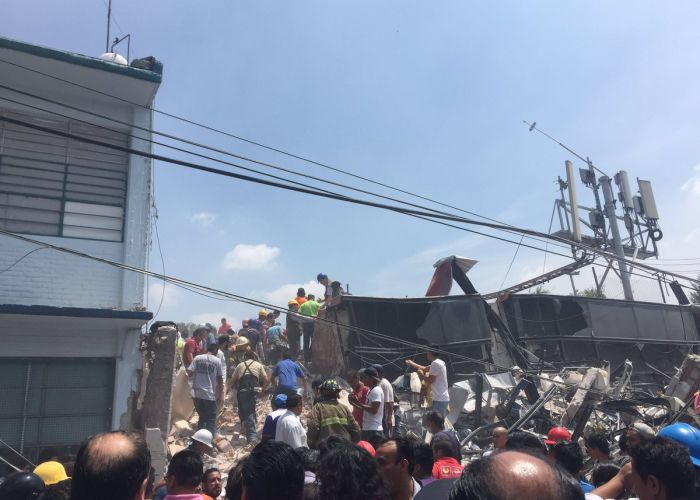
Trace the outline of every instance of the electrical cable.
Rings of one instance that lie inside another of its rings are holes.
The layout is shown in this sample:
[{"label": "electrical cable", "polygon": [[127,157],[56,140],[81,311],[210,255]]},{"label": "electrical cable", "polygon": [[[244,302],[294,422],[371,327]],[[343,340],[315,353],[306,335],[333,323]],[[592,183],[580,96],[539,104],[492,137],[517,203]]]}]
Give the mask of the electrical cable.
[{"label": "electrical cable", "polygon": [[120,101],[130,105],[149,110],[158,114],[169,117],[200,128],[259,147],[314,165],[370,183],[426,201],[499,224],[508,225],[500,221],[445,203],[396,187],[320,162],[245,138],[183,117],[134,102],[78,83],[0,58],[0,63],[5,63],[42,76],[54,79],[58,81]]},{"label": "electrical cable", "polygon": [[[333,181],[279,166],[271,163],[265,162],[193,141],[163,132],[133,124],[58,101],[0,84],[0,88],[32,98],[40,100],[115,123],[180,142],[199,148],[222,154],[294,175],[301,177],[305,180],[311,179],[383,199],[404,204],[416,208],[446,215],[455,215],[447,212],[409,202]],[[95,127],[122,134],[134,139],[154,144],[195,156],[274,178],[281,179],[280,177],[195,152],[151,139],[141,137],[94,123],[72,117],[49,109],[36,106],[4,97],[0,98],[12,103],[55,115]],[[569,245],[553,243],[561,248],[570,249]],[[522,236],[519,232],[501,229],[505,232]],[[541,241],[541,237],[525,236],[529,239]],[[488,220],[493,220],[478,214],[474,214],[478,217]],[[297,185],[307,185],[302,182]]]},{"label": "electrical cable", "polygon": [[[195,283],[124,264],[76,250],[44,242],[5,230],[0,228],[0,234],[32,244],[79,257],[95,261],[121,269],[146,275],[161,279],[179,286],[184,285],[226,297],[230,297],[232,300],[275,311],[288,312],[286,308],[247,297],[219,290]],[[374,331],[323,318],[318,317],[317,321],[344,328],[349,329],[359,334],[372,335],[373,337],[416,348],[424,351],[427,346],[394,337]],[[443,349],[435,349],[441,354],[458,358],[487,367],[494,367],[503,371],[512,372],[513,367],[504,367],[497,364],[460,354],[447,351]],[[570,388],[578,388],[577,384],[555,381],[544,376],[532,373],[527,374],[532,377],[542,379],[554,384]],[[594,394],[598,394],[604,397],[609,396],[602,391],[591,389],[585,389]],[[641,404],[645,403],[629,399],[629,401]]]},{"label": "electrical cable", "polygon": [[[503,279],[499,287],[499,290],[502,290],[506,280],[511,270],[520,249],[520,247],[522,243],[523,238],[521,236],[521,240],[516,248],[513,256],[508,267]],[[546,253],[545,251],[545,255],[546,257]]]},{"label": "electrical cable", "polygon": [[43,248],[40,247],[29,251],[16,260],[9,266],[2,270],[0,270],[0,274],[2,274],[12,269],[13,268],[23,260],[33,253],[43,249]]},{"label": "electrical cable", "polygon": [[32,462],[21,453],[4,441],[4,440],[0,439],[0,443],[1,443],[20,457],[30,465],[35,468],[36,468],[36,464]]},{"label": "electrical cable", "polygon": [[[700,280],[693,279],[670,271],[664,270],[625,258],[619,257],[612,253],[577,242],[570,241],[560,237],[513,226],[504,226],[497,224],[458,217],[403,208],[355,198],[325,190],[305,188],[266,180],[202,165],[161,155],[137,150],[132,148],[116,145],[66,132],[52,129],[5,116],[0,116],[0,120],[52,134],[148,158],[207,172],[265,185],[331,199],[388,210],[399,213],[433,219],[439,219],[486,227],[493,229],[504,229],[513,230],[523,234],[537,236],[580,248],[595,253],[613,260],[621,261],[650,274],[657,273],[667,276],[671,276],[695,283],[700,284]],[[461,228],[466,231],[497,239],[501,238],[465,228]],[[629,271],[627,274],[640,275]],[[574,258],[568,255],[562,255],[568,258]],[[295,182],[284,180],[291,184]],[[511,240],[503,240],[515,243]],[[542,251],[540,247],[535,249]]]}]

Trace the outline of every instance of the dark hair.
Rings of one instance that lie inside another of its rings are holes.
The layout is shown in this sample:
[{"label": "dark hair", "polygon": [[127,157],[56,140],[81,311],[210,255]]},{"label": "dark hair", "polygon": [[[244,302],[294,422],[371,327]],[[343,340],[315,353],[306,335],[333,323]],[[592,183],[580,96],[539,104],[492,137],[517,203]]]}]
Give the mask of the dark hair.
[{"label": "dark hair", "polygon": [[302,497],[304,482],[304,471],[301,458],[295,450],[285,443],[272,440],[268,440],[260,443],[253,449],[243,464],[242,478],[249,500],[297,500]]},{"label": "dark hair", "polygon": [[[139,490],[143,482],[148,476],[151,466],[151,456],[144,438],[140,434],[123,431],[113,431],[98,434],[89,438],[81,446],[77,455],[72,480],[71,496],[72,500],[91,500],[98,498],[105,500],[120,500],[126,498],[133,498]],[[129,441],[132,446],[129,450],[119,447],[117,452],[107,441],[115,438]]]},{"label": "dark hair", "polygon": [[319,387],[323,382],[323,380],[319,379],[314,379],[311,384],[312,389],[315,389]]},{"label": "dark hair", "polygon": [[606,483],[612,479],[619,471],[621,467],[617,463],[610,461],[598,462],[593,468],[591,474],[591,483],[596,487]]},{"label": "dark hair", "polygon": [[694,495],[695,471],[689,455],[688,448],[668,439],[661,437],[654,437],[641,442],[639,446],[632,450],[632,468],[645,481],[649,475],[655,476],[664,487],[667,498],[690,498]]},{"label": "dark hair", "polygon": [[350,443],[348,440],[337,435],[332,435],[327,438],[321,441],[318,446],[319,452],[321,458],[329,452],[334,449],[340,448],[344,448],[350,445]]},{"label": "dark hair", "polygon": [[[412,476],[415,461],[414,458],[412,442],[406,438],[400,437],[386,439],[380,446],[391,442],[395,443],[396,449],[396,463],[398,463],[402,460],[406,460],[408,464],[408,471]],[[447,454],[451,456],[451,451]]]},{"label": "dark hair", "polygon": [[71,495],[71,480],[70,478],[48,486],[37,498],[37,500],[69,500]]},{"label": "dark hair", "polygon": [[297,448],[297,451],[300,455],[302,459],[303,465],[305,471],[315,472],[317,471],[318,463],[320,458],[320,454],[319,450],[306,448],[302,447],[303,448]]},{"label": "dark hair", "polygon": [[225,500],[240,500],[242,495],[242,471],[245,458],[229,470],[225,489],[226,493]]},{"label": "dark hair", "polygon": [[315,300],[315,295],[313,294],[308,294],[307,297],[308,300],[311,301]]},{"label": "dark hair", "polygon": [[448,437],[444,435],[437,435],[433,437],[431,441],[430,446],[434,453],[440,451],[442,457],[454,457],[455,452],[453,443]]},{"label": "dark hair", "polygon": [[201,482],[204,483],[207,481],[209,474],[216,472],[220,473],[219,469],[215,467],[211,467],[213,468],[206,469],[203,474]]},{"label": "dark hair", "polygon": [[300,287],[297,291],[297,295],[298,297],[302,297],[306,295],[305,289]]},{"label": "dark hair", "polygon": [[610,444],[605,434],[597,432],[595,433],[591,433],[585,440],[586,446],[592,449],[596,449],[607,455],[611,454],[610,453]]},{"label": "dark hair", "polygon": [[419,466],[424,478],[431,476],[434,461],[433,452],[431,446],[424,442],[418,441],[413,441],[413,451],[415,464]]},{"label": "dark hair", "polygon": [[535,435],[529,432],[518,429],[508,433],[505,448],[506,450],[521,451],[527,452],[532,451],[542,453],[546,453],[546,448],[541,440]]},{"label": "dark hair", "polygon": [[257,356],[255,354],[252,350],[248,350],[244,352],[244,358],[250,360],[256,360]]},{"label": "dark hair", "polygon": [[196,487],[202,482],[203,474],[203,464],[202,460],[198,454],[192,450],[188,449],[184,449],[175,454],[168,465],[167,472],[167,477],[172,477],[178,486],[192,487]]},{"label": "dark hair", "polygon": [[319,497],[325,500],[353,500],[357,499],[376,500],[383,500],[389,498],[376,460],[366,451],[347,442],[345,446],[331,448],[320,460],[317,473],[317,477],[320,483]]},{"label": "dark hair", "polygon": [[625,453],[629,453],[629,448],[627,442],[627,437],[626,432],[622,432],[622,433],[619,438],[618,444],[620,449],[620,452]]},{"label": "dark hair", "polygon": [[287,359],[292,360],[293,358],[292,354],[290,350],[288,350],[283,353],[283,359]]},{"label": "dark hair", "polygon": [[286,408],[291,410],[292,409],[297,407],[301,404],[302,400],[302,398],[297,394],[291,394],[287,396],[287,401]]},{"label": "dark hair", "polygon": [[[509,497],[506,490],[508,481],[504,481],[503,472],[497,465],[497,457],[509,451],[500,451],[470,463],[470,467],[455,482],[447,498],[451,500],[496,500]],[[584,500],[584,495],[579,483],[565,471],[548,461],[540,455],[528,453],[527,451],[517,451],[521,453],[526,453],[536,458],[550,470],[554,477],[551,491],[541,492],[540,498],[545,499],[568,500]]]},{"label": "dark hair", "polygon": [[567,471],[575,477],[577,477],[583,465],[583,454],[578,444],[562,441],[558,442],[550,448],[557,463],[559,464]]},{"label": "dark hair", "polygon": [[214,354],[216,354],[218,351],[219,347],[218,343],[212,343],[207,345],[207,352]]},{"label": "dark hair", "polygon": [[218,345],[220,346],[226,344],[230,342],[230,337],[227,335],[222,335],[218,337]]},{"label": "dark hair", "polygon": [[444,417],[441,413],[437,411],[431,410],[426,413],[424,417],[426,424],[430,422],[434,424],[440,429],[444,429],[444,421],[445,421]]}]

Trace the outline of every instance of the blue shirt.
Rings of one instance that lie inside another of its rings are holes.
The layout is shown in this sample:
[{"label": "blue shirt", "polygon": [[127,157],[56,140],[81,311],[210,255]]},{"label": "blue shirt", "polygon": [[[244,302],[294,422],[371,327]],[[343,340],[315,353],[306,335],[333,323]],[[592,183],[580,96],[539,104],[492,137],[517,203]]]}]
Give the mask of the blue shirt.
[{"label": "blue shirt", "polygon": [[278,377],[278,385],[289,389],[296,390],[297,386],[297,377],[304,377],[305,375],[297,363],[290,359],[285,359],[276,364],[272,375]]},{"label": "blue shirt", "polygon": [[591,484],[585,481],[581,480],[579,480],[579,482],[581,486],[584,493],[588,493],[592,492],[595,487]]}]

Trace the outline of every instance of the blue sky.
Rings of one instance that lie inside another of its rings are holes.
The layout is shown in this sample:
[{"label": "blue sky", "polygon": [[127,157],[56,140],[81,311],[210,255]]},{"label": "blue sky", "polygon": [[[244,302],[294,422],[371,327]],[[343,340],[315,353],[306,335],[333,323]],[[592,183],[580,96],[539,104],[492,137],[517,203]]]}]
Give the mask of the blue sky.
[{"label": "blue sky", "polygon": [[[207,2],[114,0],[112,36],[132,33],[132,58],[154,55],[164,63],[164,80],[156,100],[157,108],[513,224],[546,231],[564,162],[573,156],[521,124],[530,119],[610,173],[625,169],[634,177],[653,180],[664,233],[661,258],[700,257],[700,135],[697,48],[700,44],[697,22],[700,6],[695,2],[487,2],[268,2]],[[448,254],[464,255],[480,261],[470,274],[478,290],[487,292],[540,273],[544,265],[542,253],[521,248],[509,274],[505,274],[516,247],[404,216],[234,181],[165,164],[155,164],[155,188],[161,241],[167,274],[283,304],[299,284],[311,284],[319,270],[349,285],[355,295],[423,295],[432,274],[432,262]],[[0,25],[1,36],[97,56],[105,44],[105,4],[99,0],[60,2],[5,0]],[[153,126],[160,130],[307,173],[394,195],[390,192],[296,160],[157,115]],[[212,300],[167,287],[159,319],[217,321],[222,314],[237,320],[255,313],[247,306]],[[634,284],[639,299],[659,300],[657,283],[644,280]],[[149,309],[156,310],[163,288],[150,282]],[[547,285],[555,292],[570,293],[568,279]],[[579,288],[593,283],[589,269],[576,278]],[[620,296],[620,285],[610,281],[608,296]],[[547,270],[564,262],[561,258],[547,257]],[[588,205],[593,197],[581,188],[579,200]],[[151,269],[161,270],[157,251],[151,257]],[[681,267],[673,260],[668,268],[694,270],[700,265]]]}]

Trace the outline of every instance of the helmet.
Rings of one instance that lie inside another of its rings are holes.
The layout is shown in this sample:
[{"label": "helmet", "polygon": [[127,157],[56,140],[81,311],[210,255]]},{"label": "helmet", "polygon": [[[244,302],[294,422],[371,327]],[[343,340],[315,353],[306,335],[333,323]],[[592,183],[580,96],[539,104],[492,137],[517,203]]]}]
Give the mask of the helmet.
[{"label": "helmet", "polygon": [[55,461],[48,461],[40,464],[32,471],[43,480],[47,487],[65,480],[68,479],[64,466],[60,463]]},{"label": "helmet", "polygon": [[319,282],[324,279],[327,279],[327,275],[322,273],[319,273],[317,276],[317,281]]},{"label": "helmet", "polygon": [[29,500],[37,498],[46,488],[45,484],[41,478],[36,474],[23,472],[15,472],[6,478],[6,480],[0,484],[0,497],[4,500]]},{"label": "helmet", "polygon": [[545,444],[550,445],[554,444],[560,441],[564,441],[571,442],[571,434],[567,428],[563,427],[554,427],[549,430],[547,435],[547,439],[545,440]]},{"label": "helmet", "polygon": [[261,309],[258,314],[259,317],[266,317],[268,315],[268,311],[265,309]]},{"label": "helmet", "polygon": [[297,305],[298,307],[299,303],[297,301],[292,299],[288,301],[288,306]]},{"label": "helmet", "polygon": [[204,429],[200,429],[195,432],[191,439],[198,442],[202,443],[211,448],[213,445],[212,441],[213,439],[212,433],[208,430]]},{"label": "helmet", "polygon": [[691,459],[693,463],[696,467],[700,467],[700,431],[694,427],[686,423],[676,423],[665,427],[658,433],[658,436],[665,437],[683,445],[688,448]]},{"label": "helmet", "polygon": [[340,391],[341,389],[338,383],[333,379],[328,379],[323,382],[319,385],[319,390],[324,391],[333,392]]}]

